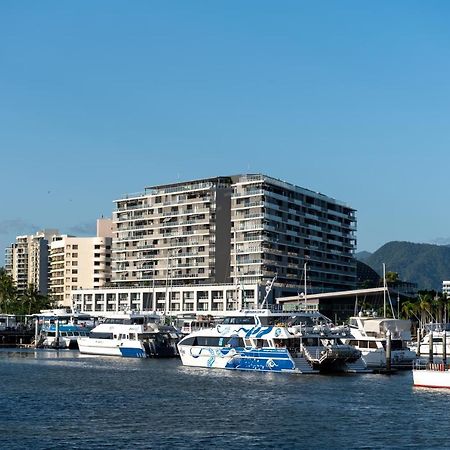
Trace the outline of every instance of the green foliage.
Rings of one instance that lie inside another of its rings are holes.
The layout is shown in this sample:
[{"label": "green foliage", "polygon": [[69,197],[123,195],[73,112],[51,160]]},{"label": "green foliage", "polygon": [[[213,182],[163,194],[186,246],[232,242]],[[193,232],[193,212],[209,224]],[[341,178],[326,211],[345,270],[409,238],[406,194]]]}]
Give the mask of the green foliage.
[{"label": "green foliage", "polygon": [[433,289],[439,291],[442,289],[442,281],[450,279],[450,247],[437,245],[393,241],[384,245],[374,253],[367,258],[364,262],[380,274],[383,262],[392,271],[398,274],[402,280],[413,282],[418,284],[419,289]]},{"label": "green foliage", "polygon": [[32,284],[28,286],[25,292],[19,293],[12,278],[6,272],[3,268],[0,268],[0,313],[7,314],[24,315],[38,313],[42,309],[50,308],[54,306],[52,301],[46,296],[40,294]]}]

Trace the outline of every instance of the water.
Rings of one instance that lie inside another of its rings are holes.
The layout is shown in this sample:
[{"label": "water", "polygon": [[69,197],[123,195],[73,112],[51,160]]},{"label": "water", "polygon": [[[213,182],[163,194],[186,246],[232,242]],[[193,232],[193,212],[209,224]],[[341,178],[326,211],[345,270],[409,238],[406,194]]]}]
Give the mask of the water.
[{"label": "water", "polygon": [[30,448],[36,449],[137,448],[240,448],[353,449],[450,448],[450,391],[413,388],[411,372],[405,372],[390,376],[377,375],[307,376],[200,369],[183,367],[179,360],[127,359],[85,356],[73,351],[4,350],[0,351],[0,447],[9,449]]}]

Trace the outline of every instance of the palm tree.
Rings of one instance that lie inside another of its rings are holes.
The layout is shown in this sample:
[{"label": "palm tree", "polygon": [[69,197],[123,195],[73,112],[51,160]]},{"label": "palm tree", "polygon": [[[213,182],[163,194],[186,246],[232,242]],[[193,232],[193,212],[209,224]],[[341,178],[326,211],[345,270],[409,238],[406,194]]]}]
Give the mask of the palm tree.
[{"label": "palm tree", "polygon": [[17,298],[17,290],[14,281],[11,276],[7,274],[6,270],[4,268],[0,268],[0,313],[10,313],[11,306]]},{"label": "palm tree", "polygon": [[423,294],[419,294],[418,301],[418,310],[420,314],[420,319],[421,327],[426,323],[433,320],[433,318],[431,312],[431,304],[432,300],[430,295],[429,293],[425,293]]}]

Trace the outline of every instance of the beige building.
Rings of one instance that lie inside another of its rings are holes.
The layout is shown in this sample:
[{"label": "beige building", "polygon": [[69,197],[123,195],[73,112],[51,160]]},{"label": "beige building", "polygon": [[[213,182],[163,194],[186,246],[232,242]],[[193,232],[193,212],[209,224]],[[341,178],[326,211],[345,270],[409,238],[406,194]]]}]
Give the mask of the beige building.
[{"label": "beige building", "polygon": [[12,277],[15,282],[19,292],[24,292],[29,285],[33,285],[41,295],[47,295],[48,291],[49,267],[49,245],[53,237],[59,235],[58,229],[47,229],[38,232],[33,235],[16,236],[16,242],[6,249],[5,268],[8,274]]},{"label": "beige building", "polygon": [[100,219],[97,223],[97,237],[76,237],[65,235],[55,236],[50,245],[50,293],[60,306],[72,306],[71,290],[103,288],[111,282],[111,221],[107,219]]}]

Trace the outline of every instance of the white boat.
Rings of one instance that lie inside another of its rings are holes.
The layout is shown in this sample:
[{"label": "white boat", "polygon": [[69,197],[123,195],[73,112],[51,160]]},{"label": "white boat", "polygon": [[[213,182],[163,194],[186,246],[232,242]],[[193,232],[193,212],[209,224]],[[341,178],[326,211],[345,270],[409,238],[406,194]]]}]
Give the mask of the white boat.
[{"label": "white boat", "polygon": [[389,318],[382,318],[371,316],[364,316],[361,312],[360,315],[349,318],[349,324],[351,337],[345,337],[343,341],[361,351],[363,359],[368,367],[374,369],[386,367],[386,352],[388,333],[390,333],[391,347],[391,368],[399,368],[411,369],[417,354],[407,346],[411,340],[411,324],[410,320],[406,320]]},{"label": "white boat", "polygon": [[81,353],[88,354],[142,358],[149,357],[167,357],[176,356],[177,352],[176,344],[180,336],[175,328],[167,326],[159,325],[160,316],[152,313],[125,312],[111,315],[91,331],[88,337],[79,337],[78,346]]},{"label": "white boat", "polygon": [[260,310],[245,310],[234,312],[213,328],[195,331],[181,340],[178,345],[180,355],[183,365],[200,367],[239,370],[299,373],[347,372],[368,371],[360,358],[361,352],[341,342],[341,338],[347,333],[345,329],[334,329],[331,321],[318,312],[272,312],[266,309]]},{"label": "white boat", "polygon": [[413,385],[417,387],[440,388],[450,388],[450,370],[449,366],[443,363],[421,363],[420,361],[415,364],[413,371]]},{"label": "white boat", "polygon": [[445,332],[446,346],[446,355],[450,355],[450,324],[433,323],[425,325],[425,330],[423,338],[420,341],[419,345],[416,344],[416,347],[418,356],[428,357],[430,354],[431,338],[432,334],[432,351],[433,357],[438,359],[442,359],[443,355],[443,348],[444,334]]},{"label": "white boat", "polygon": [[48,310],[42,310],[39,314],[35,314],[39,329],[38,337],[36,341],[36,347],[67,348],[74,349],[78,348],[77,343],[78,338],[84,336],[88,336],[90,331],[94,326],[94,319],[88,314],[76,312],[69,312],[64,309],[52,309]]}]

